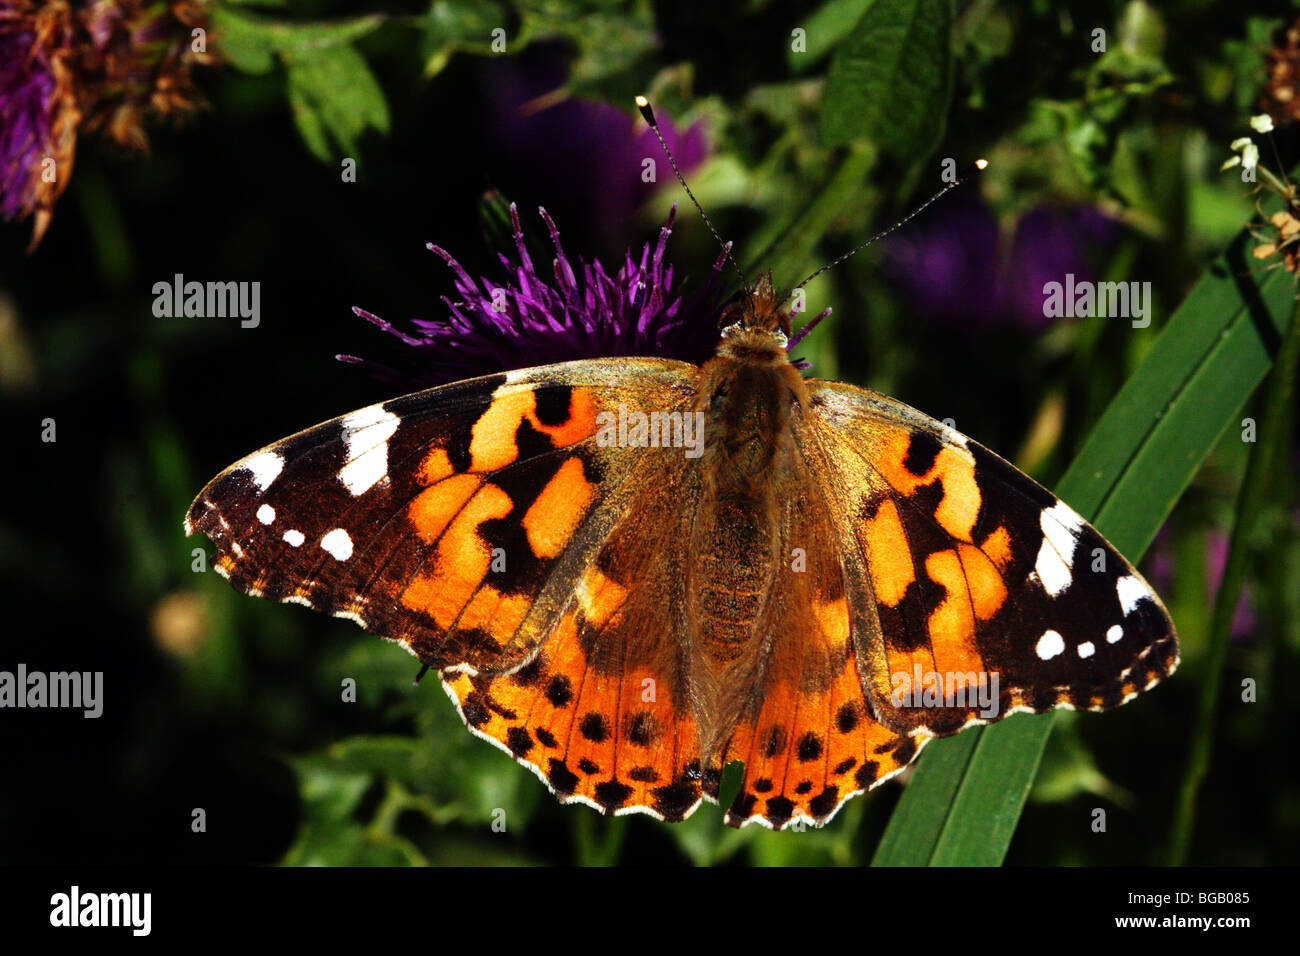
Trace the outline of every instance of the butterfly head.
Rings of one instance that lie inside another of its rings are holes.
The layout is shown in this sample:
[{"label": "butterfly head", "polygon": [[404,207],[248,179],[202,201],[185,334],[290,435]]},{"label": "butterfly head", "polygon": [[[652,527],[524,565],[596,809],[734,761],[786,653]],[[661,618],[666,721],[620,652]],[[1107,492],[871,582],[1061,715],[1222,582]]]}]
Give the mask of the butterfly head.
[{"label": "butterfly head", "polygon": [[791,332],[791,319],[776,291],[770,272],[765,272],[746,291],[741,297],[726,307],[720,315],[719,323],[724,345],[739,346],[747,350],[770,350],[784,354]]}]

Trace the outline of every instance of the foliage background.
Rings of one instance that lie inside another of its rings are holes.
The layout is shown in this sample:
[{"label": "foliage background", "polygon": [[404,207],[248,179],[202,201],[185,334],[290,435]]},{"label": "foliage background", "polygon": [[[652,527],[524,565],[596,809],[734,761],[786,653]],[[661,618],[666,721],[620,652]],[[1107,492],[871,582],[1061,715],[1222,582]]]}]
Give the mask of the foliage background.
[{"label": "foliage background", "polygon": [[[494,268],[479,201],[489,187],[517,201],[532,232],[539,202],[555,212],[569,252],[609,257],[648,239],[680,193],[668,177],[636,194],[610,225],[610,197],[582,191],[614,147],[580,127],[556,127],[553,149],[515,150],[501,84],[563,86],[557,101],[608,102],[632,118],[631,95],[649,89],[661,116],[704,129],[710,155],[690,175],[696,194],[747,265],[766,262],[785,286],[892,221],[937,188],[940,159],[991,158],[981,180],[809,287],[810,305],[836,310],[804,350],[817,374],[867,384],[943,418],[1052,484],[1193,283],[1255,212],[1245,185],[1217,169],[1257,104],[1270,37],[1295,15],[1287,3],[1083,3],[899,0],[716,4],[537,0],[356,5],[291,1],[216,6],[213,25],[229,64],[198,75],[211,107],[183,129],[157,129],[145,160],[84,144],[46,241],[28,257],[21,226],[0,231],[0,370],[9,484],[0,513],[0,601],[7,612],[0,668],[104,670],[105,716],[6,710],[0,736],[9,771],[0,799],[0,862],[554,863],[861,863],[869,860],[901,789],[894,783],[852,801],[820,832],[727,831],[709,805],[680,827],[558,806],[528,772],[466,732],[434,680],[412,689],[413,660],[347,623],[237,595],[213,574],[194,574],[180,519],[201,483],[242,454],[304,426],[393,395],[390,387],[332,359],[337,352],[385,358],[390,344],[348,310],[356,304],[387,317],[438,317],[451,275],[422,245],[437,241],[478,274]],[[1216,565],[1249,446],[1230,428],[1180,502],[1143,567],[1159,584],[1181,633],[1184,666],[1167,685],[1110,715],[1061,715],[1009,855],[1009,863],[1114,864],[1160,861],[1197,702]],[[1260,703],[1225,696],[1189,862],[1246,865],[1290,861],[1300,845],[1300,776],[1286,728],[1298,721],[1299,565],[1293,428],[1254,545],[1247,601],[1229,653],[1226,688],[1255,677]],[[1008,282],[1075,261],[1051,243],[1084,235],[1080,210],[1112,224],[1081,260],[1095,277],[1152,282],[1156,304],[1150,329],[1106,318],[1026,322],[984,272],[962,276],[955,313],[923,295],[930,273],[907,268],[906,249],[953,269],[990,251]],[[151,286],[173,277],[262,281],[262,325],[242,330],[236,319],[155,319]],[[717,254],[711,236],[686,207],[668,255],[695,284]],[[1060,227],[1016,242],[1018,226],[1045,214]],[[1279,132],[1283,165],[1295,162],[1297,136]],[[340,157],[358,158],[358,182],[341,182]],[[39,442],[39,421],[56,418],[58,443]],[[357,678],[359,701],[340,702],[341,678]],[[208,833],[190,832],[192,808],[207,810]],[[1108,832],[1091,832],[1093,808],[1107,809]],[[507,52],[491,52],[491,29],[506,29]],[[1108,53],[1091,50],[1093,28],[1107,30]],[[806,29],[807,53],[790,51],[794,28]],[[506,810],[506,832],[490,829],[496,808]]]}]

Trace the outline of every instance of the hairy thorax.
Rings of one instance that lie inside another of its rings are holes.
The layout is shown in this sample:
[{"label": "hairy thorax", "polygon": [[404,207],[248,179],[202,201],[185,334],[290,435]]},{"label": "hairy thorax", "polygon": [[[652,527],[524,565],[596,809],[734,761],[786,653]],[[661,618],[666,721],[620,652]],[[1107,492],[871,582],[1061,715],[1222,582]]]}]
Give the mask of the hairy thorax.
[{"label": "hairy thorax", "polygon": [[[795,449],[790,427],[795,405],[808,403],[802,377],[787,359],[783,338],[765,330],[739,330],[724,340],[716,357],[702,367],[696,408],[705,414],[704,452],[701,459],[703,494],[691,534],[687,607],[690,620],[692,685],[710,701],[730,697],[725,691],[751,684],[761,667],[765,637],[759,627],[779,563],[779,477],[790,468]],[[726,722],[730,715],[702,715]]]}]

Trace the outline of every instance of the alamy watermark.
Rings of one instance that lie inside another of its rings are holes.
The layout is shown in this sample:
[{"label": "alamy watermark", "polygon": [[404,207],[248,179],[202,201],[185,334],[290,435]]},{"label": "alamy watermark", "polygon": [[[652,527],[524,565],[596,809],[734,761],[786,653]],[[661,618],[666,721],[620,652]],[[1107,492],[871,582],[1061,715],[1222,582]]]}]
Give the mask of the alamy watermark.
[{"label": "alamy watermark", "polygon": [[185,281],[183,274],[177,273],[171,282],[162,281],[155,283],[152,290],[154,295],[153,314],[159,318],[189,317],[212,318],[239,317],[242,328],[256,328],[260,323],[260,281],[237,281],[217,282]]},{"label": "alamy watermark", "polygon": [[946,708],[977,709],[980,717],[986,720],[996,719],[999,712],[999,672],[945,672],[925,671],[919,662],[914,664],[913,672],[899,671],[891,675],[891,703],[896,707]]},{"label": "alamy watermark", "polygon": [[81,891],[78,885],[72,885],[68,893],[56,893],[51,896],[50,926],[62,928],[91,927],[130,927],[134,936],[149,936],[151,931],[151,911],[152,895],[148,892],[98,893]]},{"label": "alamy watermark", "polygon": [[635,409],[629,410],[625,404],[620,403],[617,411],[602,411],[596,415],[596,438],[598,447],[665,448],[684,448],[686,458],[699,458],[703,451],[703,437],[706,417],[702,411],[656,411],[648,413]]},{"label": "alamy watermark", "polygon": [[15,671],[0,671],[0,708],[58,708],[81,709],[84,717],[93,719],[101,716],[103,709],[103,672],[48,672],[27,669],[25,664],[19,663]]},{"label": "alamy watermark", "polygon": [[1074,273],[1067,273],[1064,283],[1053,281],[1045,283],[1043,287],[1044,302],[1043,315],[1049,318],[1074,317],[1112,317],[1131,318],[1133,328],[1145,328],[1149,326],[1152,295],[1150,282],[1093,282],[1089,280],[1076,280]]}]

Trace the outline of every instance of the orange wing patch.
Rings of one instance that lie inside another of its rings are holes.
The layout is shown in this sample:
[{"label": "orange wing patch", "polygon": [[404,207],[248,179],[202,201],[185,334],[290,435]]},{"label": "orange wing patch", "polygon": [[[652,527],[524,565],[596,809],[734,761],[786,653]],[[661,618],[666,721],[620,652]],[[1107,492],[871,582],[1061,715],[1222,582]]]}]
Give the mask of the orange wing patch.
[{"label": "orange wing patch", "polygon": [[914,494],[918,488],[937,480],[941,483],[943,494],[933,516],[943,530],[956,539],[969,542],[979,514],[982,497],[976,481],[974,458],[964,449],[951,445],[943,445],[929,463],[916,463],[912,456],[914,431],[904,428],[881,428],[877,454],[871,459],[877,470],[896,491],[906,496]]},{"label": "orange wing patch", "polygon": [[[540,409],[537,390],[503,384],[471,426],[467,449],[468,471],[458,473],[447,448],[433,447],[422,457],[415,480],[424,487],[407,506],[408,522],[431,552],[395,595],[401,606],[427,617],[439,630],[465,632],[474,646],[474,665],[508,646],[527,616],[532,600],[527,594],[506,594],[491,581],[495,559],[509,567],[511,555],[491,548],[484,526],[508,517],[520,526],[530,555],[513,555],[516,560],[553,561],[563,552],[597,500],[598,484],[587,477],[588,464],[575,451],[549,473],[533,448],[525,456],[520,442],[545,436],[545,449],[557,451],[582,442],[595,432],[596,400],[590,389],[575,387],[566,391],[566,405],[557,411]],[[524,501],[491,476],[510,468],[539,475]]]},{"label": "orange wing patch", "polygon": [[[727,813],[726,822],[734,827],[754,823],[778,830],[798,820],[819,825],[826,823],[846,800],[881,783],[905,767],[929,738],[927,734],[913,737],[891,731],[871,718],[849,638],[847,615],[832,660],[805,657],[802,669],[769,685],[757,718],[739,728],[729,744],[726,759],[746,761],[740,792]],[[829,664],[829,682],[816,678]],[[826,616],[818,616],[821,627],[828,623]],[[823,639],[835,633],[821,630]]]},{"label": "orange wing patch", "polygon": [[503,390],[474,424],[470,444],[471,472],[487,472],[499,470],[514,462],[520,455],[517,437],[521,425],[526,422],[534,429],[550,438],[552,445],[557,448],[573,445],[593,435],[596,428],[596,403],[589,389],[575,388],[570,391],[568,415],[557,423],[547,423],[539,417],[535,393],[531,390]]},{"label": "orange wing patch", "polygon": [[568,543],[578,523],[586,513],[595,497],[596,485],[586,480],[582,461],[574,457],[566,459],[557,472],[543,488],[522,519],[528,542],[534,554],[544,558],[555,558]]},{"label": "orange wing patch", "polygon": [[[697,730],[688,700],[671,696],[672,677],[646,664],[646,655],[623,655],[623,667],[595,666],[584,647],[592,647],[608,624],[594,625],[576,608],[565,614],[558,628],[531,662],[509,676],[444,672],[444,683],[470,730],[498,745],[541,777],[562,802],[582,802],[611,815],[642,811],[671,822],[685,818],[700,803],[701,795]],[[584,577],[584,590],[608,597],[617,586],[599,584],[600,573],[593,568]],[[648,635],[629,635],[629,641],[645,641]]]},{"label": "orange wing patch", "polygon": [[[721,762],[744,761],[745,767],[741,788],[725,817],[729,826],[755,823],[777,830],[799,821],[820,825],[828,821],[847,799],[880,783],[906,766],[927,739],[893,731],[874,720],[862,680],[864,668],[855,648],[854,621],[864,610],[853,605],[829,507],[808,471],[796,468],[788,474],[788,486],[781,489],[781,554],[800,547],[808,558],[803,569],[785,563],[771,585],[768,609],[755,633],[772,635],[765,665],[757,675],[747,710],[728,740]],[[861,534],[888,548],[906,544],[896,510],[881,506],[874,522],[859,527]],[[911,583],[911,561],[905,549],[885,587],[902,595]]]},{"label": "orange wing patch", "polygon": [[895,503],[887,499],[881,502],[875,516],[861,521],[858,533],[865,551],[877,557],[873,564],[873,583],[877,600],[891,607],[897,606],[903,598],[907,588],[915,579],[911,555]]}]

